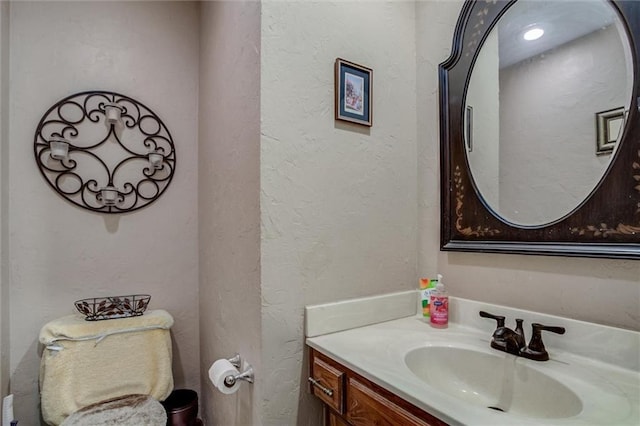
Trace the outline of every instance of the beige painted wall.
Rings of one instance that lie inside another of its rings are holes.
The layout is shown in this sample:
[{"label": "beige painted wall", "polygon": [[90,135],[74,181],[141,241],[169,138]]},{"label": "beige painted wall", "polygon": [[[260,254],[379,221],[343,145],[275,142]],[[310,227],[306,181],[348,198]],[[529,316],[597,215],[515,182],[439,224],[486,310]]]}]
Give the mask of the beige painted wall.
[{"label": "beige painted wall", "polygon": [[[174,374],[177,387],[199,388],[198,314],[197,179],[198,16],[196,3],[182,2],[13,2],[11,6],[11,105],[9,197],[10,207],[10,258],[11,390],[15,395],[15,410],[21,424],[38,425],[38,372],[40,356],[37,340],[40,328],[46,321],[74,312],[73,302],[79,298],[137,293],[152,294],[151,308],[165,308],[174,315]],[[171,132],[177,147],[177,169],[172,183],[160,199],[148,207],[135,213],[108,217],[74,207],[51,190],[38,171],[33,158],[33,132],[42,115],[51,105],[69,94],[90,89],[112,90],[129,95],[147,105],[161,117]]]},{"label": "beige painted wall", "polygon": [[[260,2],[201,2],[199,137],[199,179],[200,333],[202,391],[201,396],[202,414],[206,423],[212,425],[260,425],[261,391],[264,375],[261,366],[261,337],[260,239]],[[235,395],[224,395],[214,389],[206,373],[215,359],[233,356],[237,351],[256,369],[256,386],[244,384]]]},{"label": "beige painted wall", "polygon": [[9,78],[9,2],[3,1],[0,5],[0,398],[7,396],[9,389],[9,364],[10,354],[9,349],[10,345],[9,324],[9,296],[8,231],[8,182],[9,160],[8,156],[9,134],[8,118],[9,110],[8,88]]},{"label": "beige painted wall", "polygon": [[[262,7],[261,104],[262,130],[261,144],[262,302],[262,332],[263,374],[259,383],[263,390],[262,424],[266,425],[321,424],[317,401],[311,402],[306,389],[307,366],[304,352],[303,307],[308,304],[416,288],[417,207],[416,202],[416,94],[414,6],[413,2],[348,2],[336,1],[298,2],[264,1]],[[334,62],[337,56],[373,68],[373,128],[368,128],[334,121]]]},{"label": "beige painted wall", "polygon": [[437,65],[449,56],[454,29],[463,1],[431,2],[417,2],[416,16],[418,60],[417,69],[420,77],[418,87],[418,117],[426,117],[418,124],[419,168],[420,183],[419,196],[420,209],[419,214],[420,244],[418,269],[421,275],[433,276],[437,271],[443,274],[449,290],[452,295],[620,327],[640,330],[640,261],[487,254],[439,252],[439,221],[440,217],[438,167],[438,100],[436,96],[438,86]]}]

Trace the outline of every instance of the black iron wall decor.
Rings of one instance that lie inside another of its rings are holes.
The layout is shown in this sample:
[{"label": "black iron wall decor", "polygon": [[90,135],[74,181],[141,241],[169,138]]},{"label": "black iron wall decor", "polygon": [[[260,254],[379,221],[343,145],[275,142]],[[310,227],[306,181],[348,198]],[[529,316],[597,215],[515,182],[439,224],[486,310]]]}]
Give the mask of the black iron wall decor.
[{"label": "black iron wall decor", "polygon": [[34,151],[36,162],[43,176],[55,191],[73,204],[92,211],[111,214],[130,212],[145,207],[160,197],[171,181],[175,170],[176,156],[174,144],[168,129],[157,115],[141,103],[127,96],[107,91],[87,91],[68,96],[51,107],[39,122],[34,139]]}]

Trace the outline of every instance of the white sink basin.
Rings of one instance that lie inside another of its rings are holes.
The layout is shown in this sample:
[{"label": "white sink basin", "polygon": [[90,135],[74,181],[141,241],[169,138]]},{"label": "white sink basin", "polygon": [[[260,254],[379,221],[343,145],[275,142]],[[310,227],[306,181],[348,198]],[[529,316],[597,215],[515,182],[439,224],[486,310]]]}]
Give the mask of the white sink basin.
[{"label": "white sink basin", "polygon": [[427,346],[410,350],[405,357],[405,362],[408,367],[418,378],[442,392],[468,403],[507,413],[539,419],[558,419],[576,416],[582,411],[583,405],[578,396],[563,384],[548,375],[526,365],[530,361],[500,352],[488,353],[452,346]]}]

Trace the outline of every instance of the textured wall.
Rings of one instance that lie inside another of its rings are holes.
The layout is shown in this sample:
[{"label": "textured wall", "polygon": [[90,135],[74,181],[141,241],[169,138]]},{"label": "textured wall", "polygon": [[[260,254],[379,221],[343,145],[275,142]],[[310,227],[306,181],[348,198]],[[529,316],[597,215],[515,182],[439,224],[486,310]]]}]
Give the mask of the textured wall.
[{"label": "textured wall", "polygon": [[8,124],[9,106],[9,67],[9,2],[0,2],[0,399],[8,394],[9,386],[10,333],[9,326],[9,276],[8,253],[8,204],[9,190],[8,167],[9,161],[8,150],[9,140],[8,136],[9,128]]},{"label": "textured wall", "polygon": [[640,330],[640,261],[570,258],[497,254],[439,252],[439,192],[438,107],[437,90],[438,86],[437,65],[449,56],[454,29],[463,1],[422,1],[417,3],[416,13],[418,72],[418,117],[425,117],[418,124],[419,152],[419,205],[420,246],[418,257],[420,275],[433,276],[437,271],[443,273],[451,295],[462,297],[604,324]]},{"label": "textured wall", "polygon": [[[261,325],[260,312],[260,181],[260,2],[201,2],[199,166],[200,316],[201,374],[202,386],[201,407],[207,425],[260,425],[260,384],[263,380],[260,346]],[[214,389],[206,373],[215,359],[232,356],[237,351],[255,367],[257,385],[244,385],[235,395],[224,395]]]},{"label": "textured wall", "polygon": [[[261,111],[262,121],[261,155],[262,289],[262,326],[263,376],[260,383],[264,391],[262,422],[266,425],[319,424],[318,403],[310,401],[306,390],[307,365],[303,360],[303,305],[416,288],[416,184],[416,97],[414,4],[410,2],[294,2],[264,1],[262,5]],[[337,56],[373,68],[373,128],[368,128],[334,121],[334,62]]]},{"label": "textured wall", "polygon": [[[198,30],[197,4],[184,2],[13,2],[11,6],[11,44],[10,209],[11,391],[15,393],[16,414],[21,424],[38,425],[38,370],[40,359],[37,338],[41,326],[48,320],[74,312],[73,301],[80,298],[141,292],[152,294],[151,308],[165,308],[174,315],[174,373],[177,387],[188,386],[199,390],[197,234],[197,130]],[[72,93],[92,89],[107,89],[127,94],[143,102],[162,118],[172,133],[177,147],[177,168],[172,184],[160,199],[147,208],[132,214],[108,217],[77,208],[53,192],[38,171],[33,158],[33,133],[42,115],[53,103]]]}]

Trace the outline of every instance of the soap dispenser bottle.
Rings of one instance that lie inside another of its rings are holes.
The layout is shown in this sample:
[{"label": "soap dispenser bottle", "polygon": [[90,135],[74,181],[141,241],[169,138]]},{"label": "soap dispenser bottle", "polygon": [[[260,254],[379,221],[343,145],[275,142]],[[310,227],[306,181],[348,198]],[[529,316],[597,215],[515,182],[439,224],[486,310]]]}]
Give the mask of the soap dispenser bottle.
[{"label": "soap dispenser bottle", "polygon": [[448,296],[445,290],[442,280],[442,275],[438,274],[437,277],[437,282],[435,290],[431,292],[430,301],[430,322],[433,327],[440,328],[446,328],[448,325]]}]

